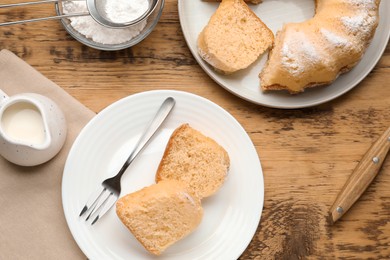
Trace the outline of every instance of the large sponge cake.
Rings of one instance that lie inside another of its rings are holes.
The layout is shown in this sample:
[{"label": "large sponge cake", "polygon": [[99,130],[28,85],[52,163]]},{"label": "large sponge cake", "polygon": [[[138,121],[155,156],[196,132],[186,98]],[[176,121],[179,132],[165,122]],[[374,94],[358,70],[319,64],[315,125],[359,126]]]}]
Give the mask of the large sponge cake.
[{"label": "large sponge cake", "polygon": [[330,84],[341,74],[349,71],[360,61],[373,37],[379,22],[379,8],[380,0],[316,0],[316,12],[314,17],[301,23],[286,23],[277,34],[274,45],[270,53],[268,61],[259,76],[261,80],[261,87],[263,91],[276,90],[286,90],[292,93],[299,93],[310,87]]},{"label": "large sponge cake", "polygon": [[119,199],[116,205],[116,211],[118,216],[123,223],[132,233],[141,244],[150,252],[158,256],[169,246],[191,233],[200,223],[203,215],[203,211],[200,200],[194,192],[186,185],[178,181],[170,180],[166,180],[129,194]]},{"label": "large sponge cake", "polygon": [[183,124],[173,132],[169,140],[162,159],[156,173],[156,182],[163,180],[178,180],[183,182],[190,186],[201,198],[207,197],[215,193],[223,184],[227,175],[230,164],[230,160],[228,154],[225,149],[214,140],[204,135],[200,132],[194,129],[187,124]]},{"label": "large sponge cake", "polygon": [[243,0],[222,0],[222,1],[215,13],[213,14],[208,23],[198,37],[198,52],[201,57],[218,71],[229,74],[246,68],[259,58],[273,43],[274,37],[272,32],[247,5]]}]

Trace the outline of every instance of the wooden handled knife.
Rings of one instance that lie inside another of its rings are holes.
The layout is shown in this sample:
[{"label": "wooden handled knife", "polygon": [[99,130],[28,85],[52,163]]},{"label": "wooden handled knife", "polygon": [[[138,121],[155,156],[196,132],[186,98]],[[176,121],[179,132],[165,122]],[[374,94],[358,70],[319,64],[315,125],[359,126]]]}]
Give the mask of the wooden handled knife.
[{"label": "wooden handled knife", "polygon": [[363,157],[354,170],[343,187],[329,211],[329,220],[333,223],[342,217],[358,199],[377,175],[390,149],[390,126],[370,148]]}]

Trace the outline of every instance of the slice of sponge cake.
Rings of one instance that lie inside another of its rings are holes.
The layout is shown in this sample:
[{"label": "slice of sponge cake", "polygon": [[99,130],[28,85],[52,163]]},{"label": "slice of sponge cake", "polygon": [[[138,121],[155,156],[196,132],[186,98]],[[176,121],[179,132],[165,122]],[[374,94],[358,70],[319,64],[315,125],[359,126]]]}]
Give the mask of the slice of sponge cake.
[{"label": "slice of sponge cake", "polygon": [[199,54],[203,59],[217,70],[225,74],[229,74],[248,67],[250,65],[273,44],[274,36],[272,32],[248,6],[243,0],[223,0],[214,14],[213,14],[208,23],[198,37],[197,45]]},{"label": "slice of sponge cake", "polygon": [[215,193],[222,185],[227,175],[230,164],[230,160],[228,154],[225,149],[214,140],[204,135],[200,132],[194,129],[187,124],[183,124],[176,129],[172,134],[169,140],[156,174],[156,182],[163,180],[178,180],[183,182],[190,186],[201,198],[207,197]]},{"label": "slice of sponge cake", "polygon": [[141,244],[150,252],[156,255],[160,255],[166,248],[189,234],[200,224],[203,214],[203,210],[201,206],[201,202],[197,195],[186,184],[173,180],[166,180],[129,194],[121,198],[117,201],[116,208],[117,215],[123,223],[132,233]]}]

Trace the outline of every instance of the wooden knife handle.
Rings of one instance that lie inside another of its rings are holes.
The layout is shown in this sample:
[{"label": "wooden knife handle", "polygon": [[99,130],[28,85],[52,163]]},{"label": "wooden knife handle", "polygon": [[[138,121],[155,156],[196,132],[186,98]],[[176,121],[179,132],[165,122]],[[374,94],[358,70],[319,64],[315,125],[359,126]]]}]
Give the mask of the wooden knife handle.
[{"label": "wooden knife handle", "polygon": [[370,148],[363,157],[354,170],[338,195],[333,205],[330,209],[329,214],[330,219],[333,223],[343,216],[358,199],[366,189],[378,173],[383,163],[390,148],[390,126]]}]

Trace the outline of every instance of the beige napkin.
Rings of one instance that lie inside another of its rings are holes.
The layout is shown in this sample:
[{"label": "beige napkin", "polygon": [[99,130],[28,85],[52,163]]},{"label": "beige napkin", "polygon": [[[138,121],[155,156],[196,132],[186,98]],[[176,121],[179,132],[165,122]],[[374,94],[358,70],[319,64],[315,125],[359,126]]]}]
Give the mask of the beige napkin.
[{"label": "beige napkin", "polygon": [[47,163],[33,167],[21,167],[10,163],[0,156],[0,259],[86,259],[74,240],[68,228],[63,212],[61,194],[61,184],[64,165],[69,151],[78,133],[95,114],[77,101],[58,86],[46,78],[12,53],[3,49],[0,53],[0,88],[10,96],[19,93],[32,92],[42,94],[54,100],[64,112],[67,120],[68,132],[66,142],[59,154]]}]

